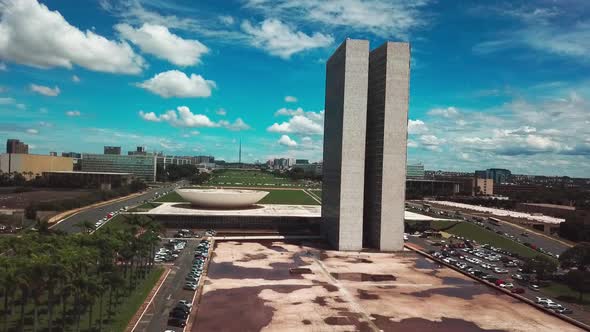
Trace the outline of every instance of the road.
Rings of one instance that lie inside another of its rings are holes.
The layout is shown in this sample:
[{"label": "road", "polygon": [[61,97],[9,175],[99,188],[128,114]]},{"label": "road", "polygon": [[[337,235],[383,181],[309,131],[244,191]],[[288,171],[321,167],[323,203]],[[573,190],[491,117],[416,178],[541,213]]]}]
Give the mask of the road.
[{"label": "road", "polygon": [[163,283],[158,293],[153,300],[152,304],[149,306],[133,332],[144,332],[172,330],[175,331],[183,331],[183,328],[177,328],[167,325],[170,310],[175,307],[179,300],[183,300],[192,301],[195,292],[183,289],[185,282],[185,278],[188,274],[192,265],[193,253],[199,242],[198,240],[188,240],[187,244],[180,256],[176,260],[171,268],[171,272]]},{"label": "road", "polygon": [[[488,222],[484,222],[485,226],[490,228],[495,232],[502,232],[502,234],[506,233],[515,237],[515,239],[519,238],[521,243],[530,243],[549,252],[559,255],[569,248],[567,245],[554,239],[538,234],[529,230],[525,232],[529,235],[525,236],[521,235],[525,231],[519,227],[506,222],[504,222],[499,225],[495,225]],[[436,207],[431,207],[431,211],[430,215],[441,217],[441,215],[437,212],[454,213],[454,209],[443,209]],[[476,214],[462,213],[462,216],[466,217],[467,221],[473,220],[472,218],[477,217],[482,218]],[[421,208],[422,204],[413,203],[407,203],[412,207]],[[416,211],[420,213],[425,214],[425,211]],[[447,218],[448,216],[443,214],[442,217]]]},{"label": "road", "polygon": [[153,188],[148,190],[144,194],[127,199],[115,202],[98,207],[88,209],[73,215],[65,219],[51,229],[63,231],[69,233],[76,233],[82,231],[79,225],[81,225],[85,220],[89,221],[93,224],[102,218],[106,216],[109,212],[116,211],[126,206],[131,207],[142,204],[144,200],[149,200],[153,199],[156,192],[161,192],[171,190],[179,183],[171,184],[158,188]]}]

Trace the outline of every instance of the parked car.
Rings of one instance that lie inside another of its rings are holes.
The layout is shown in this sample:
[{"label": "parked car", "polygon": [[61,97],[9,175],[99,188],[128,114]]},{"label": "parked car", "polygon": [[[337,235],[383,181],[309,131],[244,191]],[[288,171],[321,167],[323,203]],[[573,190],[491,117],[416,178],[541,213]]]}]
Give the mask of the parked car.
[{"label": "parked car", "polygon": [[510,292],[517,294],[522,294],[526,291],[522,288],[514,288],[510,290],[512,291]]},{"label": "parked car", "polygon": [[186,321],[182,319],[174,317],[170,317],[168,321],[168,325],[171,326],[179,327],[184,328],[186,325]]}]

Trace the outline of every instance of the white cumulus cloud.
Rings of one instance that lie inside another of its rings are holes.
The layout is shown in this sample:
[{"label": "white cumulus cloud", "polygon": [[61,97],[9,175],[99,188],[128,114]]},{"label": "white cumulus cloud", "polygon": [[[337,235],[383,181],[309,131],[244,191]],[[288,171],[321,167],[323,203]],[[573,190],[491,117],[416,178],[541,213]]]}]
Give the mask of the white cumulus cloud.
[{"label": "white cumulus cloud", "polygon": [[80,79],[77,75],[73,75],[71,79],[73,81],[71,82],[78,83],[80,82]]},{"label": "white cumulus cloud", "polygon": [[76,110],[71,110],[73,111],[67,111],[66,114],[67,116],[72,117],[79,117],[81,114],[82,113]]},{"label": "white cumulus cloud", "polygon": [[200,63],[202,55],[208,53],[209,49],[203,44],[197,40],[192,40],[184,39],[170,32],[167,27],[160,25],[145,23],[140,27],[135,28],[127,24],[119,24],[114,27],[123,38],[138,46],[144,52],[154,55],[159,58],[164,59],[178,66],[192,66]]},{"label": "white cumulus cloud", "polygon": [[441,116],[447,118],[453,117],[458,115],[460,113],[459,112],[456,108],[451,106],[452,107],[442,108],[435,108],[429,111],[428,114],[432,116]]},{"label": "white cumulus cloud", "polygon": [[135,74],[141,72],[144,65],[144,59],[135,53],[127,43],[110,40],[89,30],[82,31],[68,23],[59,12],[50,10],[46,5],[40,3],[36,0],[12,0],[1,2],[2,15],[0,21],[0,58],[21,64],[41,68],[63,67],[70,68],[76,65],[95,71],[116,73]]},{"label": "white cumulus cloud", "polygon": [[211,96],[212,89],[216,87],[216,85],[214,81],[204,79],[202,76],[194,74],[188,76],[183,72],[176,70],[171,70],[157,74],[152,78],[136,85],[157,94],[165,98],[176,97],[207,97]]},{"label": "white cumulus cloud", "polygon": [[186,106],[180,106],[175,110],[169,110],[162,114],[157,115],[153,112],[146,113],[142,111],[139,112],[140,117],[147,121],[156,122],[166,122],[173,126],[180,127],[217,127],[220,125],[210,120],[206,115],[192,113],[190,109]]},{"label": "white cumulus cloud", "polygon": [[272,55],[287,59],[296,53],[312,49],[326,47],[333,44],[334,38],[330,35],[326,35],[318,32],[308,35],[300,31],[295,31],[289,26],[277,19],[266,19],[258,25],[254,25],[248,21],[244,21],[241,26],[242,30],[249,35],[251,45],[264,50]]},{"label": "white cumulus cloud", "polygon": [[287,96],[284,98],[285,102],[294,103],[292,102],[296,102],[299,100],[296,97],[292,96]]},{"label": "white cumulus cloud", "polygon": [[281,145],[287,146],[289,147],[293,147],[297,146],[297,142],[289,137],[288,135],[282,135],[278,141],[277,142]]},{"label": "white cumulus cloud", "polygon": [[45,86],[33,84],[30,84],[30,90],[37,93],[47,96],[49,96],[54,97],[59,95],[61,91],[57,85],[53,88]]},{"label": "white cumulus cloud", "polygon": [[427,132],[428,128],[425,123],[421,120],[411,120],[411,118],[408,122],[408,133],[411,134],[422,134]]},{"label": "white cumulus cloud", "polygon": [[40,132],[36,129],[30,128],[31,129],[27,129],[26,131],[28,134],[35,135],[39,133]]},{"label": "white cumulus cloud", "polygon": [[219,121],[219,125],[223,127],[232,131],[236,131],[247,130],[251,128],[248,124],[245,123],[241,118],[237,118],[233,123],[228,122],[230,121],[223,120]]}]

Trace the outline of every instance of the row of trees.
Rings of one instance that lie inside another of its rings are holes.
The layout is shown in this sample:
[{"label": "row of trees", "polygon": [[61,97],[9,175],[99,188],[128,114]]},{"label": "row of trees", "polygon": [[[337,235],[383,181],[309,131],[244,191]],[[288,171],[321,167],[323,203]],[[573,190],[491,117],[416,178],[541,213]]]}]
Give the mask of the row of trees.
[{"label": "row of trees", "polygon": [[159,225],[148,218],[140,218],[135,217],[127,220],[129,226],[124,229],[114,230],[108,227],[93,234],[86,232],[75,234],[52,233],[44,224],[39,225],[37,232],[31,232],[19,237],[8,237],[0,239],[0,250],[5,253],[0,258],[0,302],[1,308],[0,327],[1,331],[21,331],[25,330],[40,331],[98,331],[105,330],[125,297],[129,296],[139,282],[146,277],[153,267],[153,258],[158,241]]},{"label": "row of trees", "polygon": [[195,175],[199,173],[199,171],[196,165],[184,164],[186,165],[178,165],[172,164],[170,165],[166,165],[166,167],[158,167],[157,170],[156,177],[157,181],[164,182],[172,182],[177,181],[181,179],[185,179],[190,178]]}]

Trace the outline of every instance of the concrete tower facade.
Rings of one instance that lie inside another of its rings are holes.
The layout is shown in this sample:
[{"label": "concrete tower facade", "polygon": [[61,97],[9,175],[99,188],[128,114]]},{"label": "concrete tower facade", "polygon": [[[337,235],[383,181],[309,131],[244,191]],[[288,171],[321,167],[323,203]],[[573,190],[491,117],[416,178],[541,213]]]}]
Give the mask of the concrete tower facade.
[{"label": "concrete tower facade", "polygon": [[326,63],[326,89],[324,130],[322,212],[322,230],[331,244],[340,250],[361,250],[363,242],[363,209],[365,153],[365,134],[367,114],[369,47],[368,41],[347,39],[339,47]]},{"label": "concrete tower facade", "polygon": [[358,250],[364,247],[370,247],[385,251],[401,250],[403,246],[403,234],[407,131],[409,91],[409,72],[410,48],[408,43],[386,43],[369,54],[369,41],[347,39],[332,55],[326,64],[326,87],[322,207],[322,229],[329,242],[339,250]]},{"label": "concrete tower facade", "polygon": [[402,250],[403,246],[407,145],[408,104],[409,100],[410,48],[408,43],[387,42],[371,52],[369,58],[369,80],[367,114],[367,124],[364,208],[364,245],[384,251]]}]

